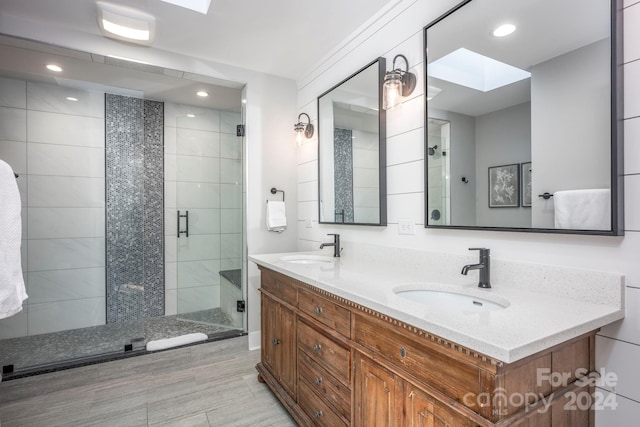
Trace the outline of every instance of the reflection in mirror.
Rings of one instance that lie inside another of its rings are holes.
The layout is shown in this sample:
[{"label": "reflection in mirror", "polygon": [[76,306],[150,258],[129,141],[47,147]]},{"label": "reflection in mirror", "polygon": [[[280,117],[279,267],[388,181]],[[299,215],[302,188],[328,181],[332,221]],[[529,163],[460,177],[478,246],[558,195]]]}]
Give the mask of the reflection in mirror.
[{"label": "reflection in mirror", "polygon": [[450,187],[449,183],[450,175],[450,156],[448,156],[450,140],[450,122],[445,120],[431,119],[428,119],[428,140],[430,145],[426,148],[429,159],[427,163],[429,188],[428,192],[429,200],[429,214],[431,223],[436,224],[447,225],[451,223],[450,212]]},{"label": "reflection in mirror", "polygon": [[[621,187],[617,185],[620,163],[618,157],[621,137],[613,124],[621,114],[617,94],[621,71],[613,66],[619,47],[612,38],[616,27],[615,6],[606,0],[567,0],[559,3],[549,0],[467,0],[425,28],[425,57],[427,79],[426,188],[426,225],[439,227],[508,229],[591,234],[622,234]],[[513,24],[516,30],[504,36],[493,31],[503,24]]]},{"label": "reflection in mirror", "polygon": [[381,81],[385,68],[385,58],[379,58],[355,74],[323,94],[318,98],[319,128],[318,134],[319,166],[319,215],[320,223],[339,223],[363,225],[386,225],[386,191],[385,158],[386,150],[385,113],[381,106]]}]

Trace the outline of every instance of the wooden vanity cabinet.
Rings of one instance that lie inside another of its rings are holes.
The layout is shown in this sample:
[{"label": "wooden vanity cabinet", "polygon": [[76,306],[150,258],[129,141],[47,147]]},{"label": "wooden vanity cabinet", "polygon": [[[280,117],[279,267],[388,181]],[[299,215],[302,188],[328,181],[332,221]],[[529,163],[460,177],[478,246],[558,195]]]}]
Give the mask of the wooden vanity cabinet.
[{"label": "wooden vanity cabinet", "polygon": [[391,426],[395,427],[406,426],[443,427],[447,426],[474,427],[478,425],[453,411],[424,391],[398,375],[393,373],[362,354],[356,353],[355,393],[356,410],[355,419],[355,425],[362,426]]},{"label": "wooden vanity cabinet", "polygon": [[[260,379],[266,382],[297,422],[304,426],[374,426],[525,427],[579,427],[594,426],[594,412],[588,409],[567,410],[565,406],[572,396],[593,393],[592,383],[576,381],[576,377],[595,370],[595,330],[510,364],[497,360],[365,307],[269,269],[260,266],[262,301],[262,360],[257,366]],[[568,375],[564,384],[539,379],[541,373]]]},{"label": "wooden vanity cabinet", "polygon": [[351,351],[349,347],[331,337],[324,334],[305,318],[299,315],[298,322],[298,384],[301,391],[298,402],[300,406],[318,425],[329,426],[350,426],[351,412]]},{"label": "wooden vanity cabinet", "polygon": [[291,397],[295,397],[296,387],[296,359],[295,342],[296,336],[294,312],[268,296],[264,295],[261,302],[263,329],[261,346],[261,360],[281,386],[288,392]]}]

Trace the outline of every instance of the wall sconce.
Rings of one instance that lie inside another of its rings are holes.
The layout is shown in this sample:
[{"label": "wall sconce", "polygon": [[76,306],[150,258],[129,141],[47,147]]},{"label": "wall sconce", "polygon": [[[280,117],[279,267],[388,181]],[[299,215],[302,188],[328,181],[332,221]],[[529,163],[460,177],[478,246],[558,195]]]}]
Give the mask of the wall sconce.
[{"label": "wall sconce", "polygon": [[[301,113],[298,117],[298,123],[294,125],[294,130],[296,133],[296,140],[299,147],[302,142],[303,135],[308,139],[312,138],[314,134],[314,126],[310,122],[310,117],[305,113]],[[307,123],[303,123],[301,119],[303,115],[307,117]]]},{"label": "wall sconce", "polygon": [[[391,71],[385,73],[383,87],[383,109],[387,110],[391,109],[400,104],[401,98],[410,95],[416,87],[416,76],[408,71],[409,67],[407,58],[403,55],[399,54],[394,57]],[[406,70],[402,70],[399,68],[395,68],[396,60],[400,57],[406,62]]]}]

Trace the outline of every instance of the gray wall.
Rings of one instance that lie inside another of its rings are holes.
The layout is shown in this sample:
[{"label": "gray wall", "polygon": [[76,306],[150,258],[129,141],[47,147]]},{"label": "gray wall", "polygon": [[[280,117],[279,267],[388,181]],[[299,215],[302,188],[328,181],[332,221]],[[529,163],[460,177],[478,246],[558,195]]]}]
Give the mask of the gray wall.
[{"label": "gray wall", "polygon": [[476,211],[478,223],[483,226],[494,226],[527,227],[531,226],[531,209],[522,207],[514,208],[488,208],[488,167],[527,162],[531,160],[531,123],[530,119],[531,107],[528,102],[518,105],[477,117],[475,122],[476,140]]},{"label": "gray wall", "polygon": [[[610,188],[610,146],[602,142],[610,140],[610,101],[609,40],[602,40],[533,67],[531,80],[532,96],[532,133],[533,137],[532,166],[532,207],[533,223],[534,227],[554,228],[553,199],[546,201],[534,196],[541,193],[572,189]],[[593,103],[593,98],[602,102]]]}]

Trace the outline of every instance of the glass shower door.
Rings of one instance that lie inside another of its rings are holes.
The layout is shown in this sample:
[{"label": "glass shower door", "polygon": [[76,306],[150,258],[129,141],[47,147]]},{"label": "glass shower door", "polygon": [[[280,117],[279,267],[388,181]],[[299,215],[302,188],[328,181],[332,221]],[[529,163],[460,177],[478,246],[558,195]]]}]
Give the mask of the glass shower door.
[{"label": "glass shower door", "polygon": [[451,192],[450,171],[451,167],[450,142],[450,121],[428,118],[428,132],[430,145],[427,147],[428,183],[429,187],[428,196],[428,208],[429,224],[447,225],[451,223]]},{"label": "glass shower door", "polygon": [[237,311],[238,301],[243,301],[242,258],[243,251],[242,166],[242,137],[236,136],[236,126],[241,123],[241,113],[192,108],[181,105],[181,111],[176,118],[176,203],[175,220],[177,285],[177,319],[197,324],[196,330],[210,335],[220,332],[244,329],[244,313]]}]

